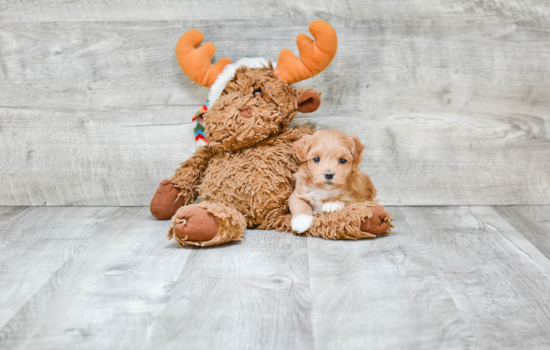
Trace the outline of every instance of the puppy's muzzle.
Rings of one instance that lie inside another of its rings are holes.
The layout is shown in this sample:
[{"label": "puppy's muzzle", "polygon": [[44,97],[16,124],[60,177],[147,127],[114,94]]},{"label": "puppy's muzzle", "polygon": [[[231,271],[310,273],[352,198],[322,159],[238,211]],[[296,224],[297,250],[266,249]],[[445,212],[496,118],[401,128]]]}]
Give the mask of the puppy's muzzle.
[{"label": "puppy's muzzle", "polygon": [[324,177],[326,178],[324,179],[331,180],[332,180],[335,174],[332,172],[325,172]]}]

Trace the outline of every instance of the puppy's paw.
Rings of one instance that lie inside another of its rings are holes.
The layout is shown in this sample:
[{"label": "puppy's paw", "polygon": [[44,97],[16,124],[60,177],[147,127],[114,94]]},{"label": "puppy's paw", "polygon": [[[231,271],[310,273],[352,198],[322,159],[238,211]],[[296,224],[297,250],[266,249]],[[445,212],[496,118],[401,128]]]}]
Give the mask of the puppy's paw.
[{"label": "puppy's paw", "polygon": [[345,203],[344,203],[340,201],[335,201],[333,202],[327,202],[323,204],[322,208],[323,212],[328,213],[343,209],[345,207]]},{"label": "puppy's paw", "polygon": [[291,220],[291,224],[292,230],[298,233],[302,233],[306,231],[310,228],[311,225],[313,220],[313,216],[309,215],[302,214],[292,218]]}]

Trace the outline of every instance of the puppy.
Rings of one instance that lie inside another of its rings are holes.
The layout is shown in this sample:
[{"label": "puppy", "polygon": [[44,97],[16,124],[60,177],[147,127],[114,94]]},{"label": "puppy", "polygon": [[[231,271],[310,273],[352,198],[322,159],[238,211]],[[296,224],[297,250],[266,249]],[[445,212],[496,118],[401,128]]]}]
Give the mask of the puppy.
[{"label": "puppy", "polygon": [[358,137],[354,135],[349,135],[337,130],[323,130],[307,136],[294,143],[296,153],[302,164],[294,175],[295,183],[295,189],[289,199],[289,207],[292,215],[291,226],[294,231],[301,233],[309,229],[313,220],[313,214],[324,212],[328,213],[342,209],[345,205],[357,202],[372,201],[376,195],[376,190],[369,176],[359,168],[365,146],[360,142]]}]

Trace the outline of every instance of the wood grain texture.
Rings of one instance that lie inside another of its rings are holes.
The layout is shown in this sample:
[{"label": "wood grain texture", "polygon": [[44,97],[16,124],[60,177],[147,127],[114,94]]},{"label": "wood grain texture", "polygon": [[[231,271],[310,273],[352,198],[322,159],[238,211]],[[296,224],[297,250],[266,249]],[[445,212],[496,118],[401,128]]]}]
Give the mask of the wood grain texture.
[{"label": "wood grain texture", "polygon": [[[322,107],[314,114],[298,116],[297,121],[313,121],[321,128],[335,128],[358,135],[367,147],[363,169],[370,173],[382,199],[389,205],[508,204],[550,204],[550,138],[550,103],[546,97],[550,87],[550,24],[541,20],[550,7],[541,2],[457,1],[452,4],[440,3],[440,18],[429,11],[431,2],[415,1],[410,17],[389,18],[396,2],[371,5],[377,14],[370,18],[366,7],[320,2],[319,13],[335,27],[339,37],[339,52],[330,67],[320,75],[298,85],[323,91]],[[87,5],[94,21],[80,21],[4,22],[0,30],[0,80],[9,83],[0,85],[0,158],[7,160],[0,164],[0,205],[147,205],[160,180],[171,176],[176,166],[194,151],[189,117],[202,105],[208,90],[195,85],[180,72],[173,49],[178,37],[189,28],[199,28],[218,48],[215,58],[227,56],[235,60],[246,54],[275,58],[284,46],[295,50],[294,38],[306,29],[310,18],[286,16],[270,18],[231,19],[231,9],[224,20],[215,21],[187,19],[146,21],[128,11],[127,18],[111,22],[101,20],[101,12],[122,16],[125,2],[89,5],[79,2],[68,4],[53,1],[45,12],[66,7],[67,15],[58,10],[61,19]],[[282,6],[294,14],[309,8],[309,2],[297,1]],[[27,12],[17,2],[8,2],[5,7],[23,15]],[[152,8],[151,2],[137,2],[136,13]],[[238,16],[249,16],[245,6]],[[405,5],[394,11],[408,12]],[[38,1],[28,8],[44,6]],[[528,11],[522,4],[534,4]]]},{"label": "wood grain texture", "polygon": [[548,292],[550,285],[550,260],[490,207],[447,207],[415,208],[400,208],[406,221],[429,256],[437,273],[445,287],[452,297],[460,313],[472,328],[477,349],[516,348],[533,348],[540,349],[550,347],[550,296]]},{"label": "wood grain texture", "polygon": [[[0,328],[4,326],[43,286],[83,243],[88,238],[95,233],[98,225],[112,218],[115,209],[111,208],[30,208],[22,210],[18,208],[11,208],[10,212],[18,214],[6,219],[7,210],[3,208],[0,218]],[[0,341],[4,338],[0,334]]]},{"label": "wood grain texture", "polygon": [[[160,181],[173,173],[178,164],[177,159],[185,159],[194,152],[192,128],[190,122],[175,109],[165,108],[161,111],[118,110],[114,111],[93,111],[75,110],[71,111],[3,109],[2,121],[4,126],[8,125],[7,137],[0,139],[0,152],[4,161],[0,164],[1,179],[0,184],[0,202],[17,203],[29,202],[38,205],[104,205],[108,203],[115,205],[147,205]],[[188,109],[191,116],[195,108]]]},{"label": "wood grain texture", "polygon": [[[47,207],[25,208],[0,207],[0,349],[96,349],[100,348],[279,349],[395,349],[399,348],[430,349],[491,349],[510,348],[543,349],[550,346],[550,277],[550,260],[525,238],[523,228],[519,231],[491,207],[390,207],[396,226],[393,234],[379,239],[358,241],[328,241],[270,231],[248,230],[243,241],[208,249],[182,248],[164,236],[168,222],[154,220],[148,213],[148,208],[75,208]],[[532,207],[518,207],[515,213],[544,213]],[[544,226],[547,217],[534,215],[534,225]]]},{"label": "wood grain texture", "polygon": [[247,230],[244,241],[224,246],[204,249],[194,249],[172,293],[170,302],[153,330],[155,336],[144,348],[198,349],[313,349],[313,338],[310,315],[311,299],[309,284],[307,244],[306,238],[274,231]]},{"label": "wood grain texture", "polygon": [[440,280],[433,263],[397,208],[391,208],[390,212],[396,220],[395,233],[375,240],[349,241],[328,241],[312,238],[308,239],[309,264],[312,299],[312,317],[316,349],[467,349],[474,348],[473,332],[456,307],[451,297]]},{"label": "wood grain texture", "polygon": [[541,252],[548,258],[550,258],[550,206],[496,206],[492,208],[507,221],[528,240]]},{"label": "wood grain texture", "polygon": [[[18,310],[0,330],[0,349],[52,349],[67,348],[76,349],[133,348],[141,346],[146,339],[152,336],[147,330],[154,320],[164,311],[174,286],[189,255],[189,251],[168,243],[165,236],[166,222],[157,221],[148,214],[148,208],[38,208],[33,210],[43,212],[42,218],[30,223],[18,223],[36,230],[41,229],[40,223],[48,217],[47,213],[53,211],[69,220],[63,228],[68,231],[75,224],[94,227],[93,234],[78,249],[73,242],[73,250],[55,257],[25,255],[28,264],[42,266],[37,270],[43,270],[68,253],[70,257],[52,274],[42,275],[35,271],[29,276],[19,264],[13,265],[12,270],[17,271],[22,284],[33,285],[32,280],[38,277],[45,282],[36,293],[23,293],[27,299],[25,305],[11,305],[19,299],[14,295],[3,296],[2,305],[20,306]],[[41,234],[49,238],[52,246],[63,248],[63,242],[53,239],[60,234],[50,229]],[[92,211],[106,211],[110,213],[108,221],[99,222]],[[25,250],[13,248],[13,252],[23,254]],[[3,284],[0,288],[4,291],[10,286]],[[86,212],[89,219],[81,220]],[[75,241],[69,237],[63,237],[70,242]]]},{"label": "wood grain texture", "polygon": [[29,207],[16,207],[7,206],[3,207],[0,207],[0,223],[3,225],[7,225],[7,223],[22,212],[26,210]]},{"label": "wood grain texture", "polygon": [[184,2],[173,0],[152,1],[148,0],[117,0],[105,2],[73,1],[54,0],[46,2],[33,1],[1,0],[0,5],[0,22],[89,21],[142,20],[192,20],[197,19],[206,20],[291,18],[295,19],[304,18],[322,19],[335,18],[358,19],[395,19],[426,18],[430,17],[443,18],[451,16],[472,17],[499,17],[507,19],[550,19],[550,13],[547,3],[543,0],[413,0],[405,2],[396,0],[379,1],[371,0],[356,1],[350,0],[333,1],[327,0],[302,0],[298,1],[250,0],[239,1],[233,0],[224,1],[216,0],[188,0]]}]

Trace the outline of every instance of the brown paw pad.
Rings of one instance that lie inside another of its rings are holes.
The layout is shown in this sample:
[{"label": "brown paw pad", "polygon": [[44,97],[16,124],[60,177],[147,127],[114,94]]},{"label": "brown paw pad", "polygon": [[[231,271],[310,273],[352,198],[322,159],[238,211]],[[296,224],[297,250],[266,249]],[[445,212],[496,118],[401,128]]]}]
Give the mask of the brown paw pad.
[{"label": "brown paw pad", "polygon": [[202,241],[208,241],[215,237],[218,231],[219,225],[218,219],[208,212],[205,208],[194,205],[179,208],[176,214],[176,218],[185,220],[184,222],[175,225],[174,229],[175,235],[179,238],[197,242]]},{"label": "brown paw pad", "polygon": [[170,180],[163,180],[160,184],[151,202],[150,207],[151,212],[154,217],[160,220],[166,220],[171,218],[175,214],[177,209],[184,205],[184,200],[182,197],[178,197],[180,191],[174,187]]},{"label": "brown paw pad", "polygon": [[373,216],[362,221],[360,228],[361,231],[370,233],[376,235],[387,233],[392,226],[389,214],[385,210],[382,206],[377,205],[372,208]]}]

